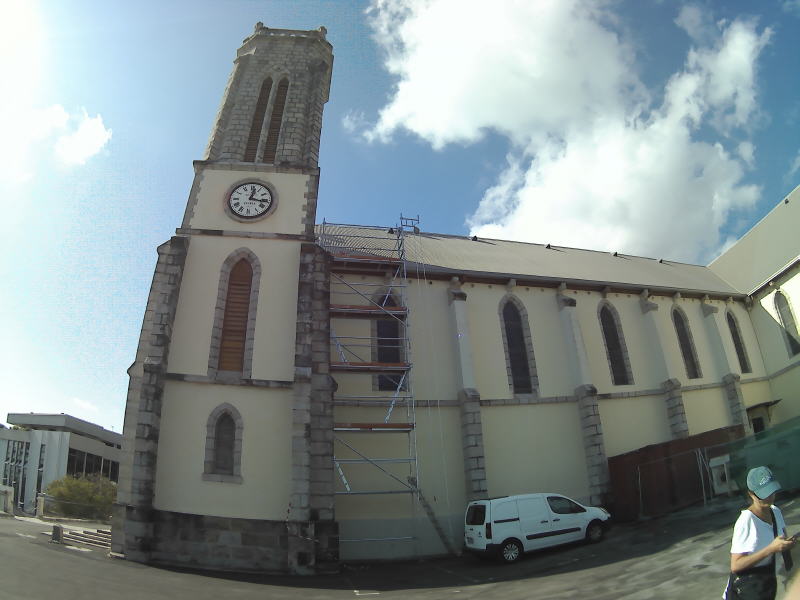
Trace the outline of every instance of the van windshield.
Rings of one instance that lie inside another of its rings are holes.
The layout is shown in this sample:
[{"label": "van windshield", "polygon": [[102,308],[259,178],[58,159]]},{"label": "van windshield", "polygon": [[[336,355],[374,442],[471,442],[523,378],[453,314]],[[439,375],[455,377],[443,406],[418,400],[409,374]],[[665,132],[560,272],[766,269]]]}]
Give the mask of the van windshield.
[{"label": "van windshield", "polygon": [[466,518],[466,525],[481,525],[485,522],[486,505],[472,505],[468,507]]}]

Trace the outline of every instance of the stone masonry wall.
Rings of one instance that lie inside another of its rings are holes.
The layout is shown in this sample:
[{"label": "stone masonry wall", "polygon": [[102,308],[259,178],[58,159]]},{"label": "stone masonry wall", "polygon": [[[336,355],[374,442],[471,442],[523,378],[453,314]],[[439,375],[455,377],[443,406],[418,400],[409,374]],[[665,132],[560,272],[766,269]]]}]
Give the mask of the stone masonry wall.
[{"label": "stone masonry wall", "polygon": [[605,502],[609,489],[609,474],[602,427],[599,411],[597,391],[593,385],[582,385],[577,388],[575,392],[578,402],[580,422],[583,435],[588,478],[589,482],[590,504],[601,504]]},{"label": "stone masonry wall", "polygon": [[476,389],[464,389],[459,394],[459,400],[461,407],[461,422],[465,480],[467,500],[470,501],[488,498],[485,461],[485,452],[483,440],[480,404],[480,396]]},{"label": "stone masonry wall", "polygon": [[749,420],[744,403],[740,382],[740,375],[733,373],[729,373],[722,378],[726,398],[730,411],[732,424],[737,425],[741,424],[744,427],[745,435],[752,435],[752,427]]},{"label": "stone masonry wall", "polygon": [[[328,100],[333,59],[331,46],[325,39],[325,30],[307,31],[291,31],[266,28],[259,24],[254,34],[241,46],[207,149],[207,160],[242,161],[262,83],[269,76],[273,81],[271,96],[264,121],[267,128],[274,105],[274,99],[279,81],[284,77],[288,78],[289,84],[275,159],[275,165],[313,168],[317,166],[324,103]],[[266,128],[261,133],[257,161],[261,160],[266,139]]]},{"label": "stone masonry wall", "polygon": [[689,429],[682,394],[681,383],[676,379],[668,379],[661,384],[664,391],[664,396],[671,435],[673,439],[680,439],[688,437],[689,433]]},{"label": "stone masonry wall", "polygon": [[112,550],[125,554],[130,560],[147,561],[152,547],[154,531],[151,517],[154,494],[162,397],[175,312],[189,243],[189,238],[176,236],[158,248],[158,260],[148,299],[137,356],[142,364],[142,375],[131,375],[128,396],[128,407],[136,407],[136,413],[126,413],[125,434],[122,449],[129,459],[128,475],[121,471],[125,493],[114,508],[114,524],[112,528]]}]

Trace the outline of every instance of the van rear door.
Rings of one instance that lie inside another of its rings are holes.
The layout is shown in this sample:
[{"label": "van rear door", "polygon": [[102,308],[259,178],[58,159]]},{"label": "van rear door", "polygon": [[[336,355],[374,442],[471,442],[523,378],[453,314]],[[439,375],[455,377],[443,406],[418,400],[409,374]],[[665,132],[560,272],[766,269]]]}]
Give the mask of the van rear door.
[{"label": "van rear door", "polygon": [[478,501],[469,504],[465,516],[465,544],[467,548],[482,550],[485,549],[487,541],[485,537],[485,523],[489,522],[490,517],[489,512],[489,502]]}]

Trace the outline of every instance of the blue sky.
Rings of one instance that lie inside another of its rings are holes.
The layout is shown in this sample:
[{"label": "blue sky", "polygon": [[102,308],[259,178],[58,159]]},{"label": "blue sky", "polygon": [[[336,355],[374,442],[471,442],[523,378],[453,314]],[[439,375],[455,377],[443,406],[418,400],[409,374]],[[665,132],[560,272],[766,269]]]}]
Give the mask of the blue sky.
[{"label": "blue sky", "polygon": [[0,10],[0,66],[5,92],[0,100],[0,195],[4,209],[0,304],[0,421],[9,412],[65,412],[121,431],[127,385],[126,369],[133,361],[158,245],[170,237],[180,223],[192,178],[192,160],[201,158],[237,48],[258,20],[270,27],[308,29],[326,25],[335,56],[333,83],[324,118],[318,221],[389,225],[401,214],[421,216],[423,230],[551,243],[705,263],[756,222],[800,182],[800,0],[672,2],[665,0],[535,2],[531,0],[219,1],[122,2],[10,0]]}]

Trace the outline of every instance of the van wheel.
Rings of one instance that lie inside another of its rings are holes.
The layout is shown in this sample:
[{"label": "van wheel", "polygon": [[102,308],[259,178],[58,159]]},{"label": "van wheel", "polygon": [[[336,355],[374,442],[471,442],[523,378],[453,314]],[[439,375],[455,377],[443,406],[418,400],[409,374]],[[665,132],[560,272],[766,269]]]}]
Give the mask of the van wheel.
[{"label": "van wheel", "polygon": [[601,541],[604,535],[604,530],[602,524],[598,521],[593,521],[587,526],[586,533],[586,540],[590,543],[595,543]]},{"label": "van wheel", "polygon": [[509,564],[518,561],[522,555],[523,551],[521,543],[514,539],[508,539],[502,543],[499,554],[500,559],[505,563]]}]

